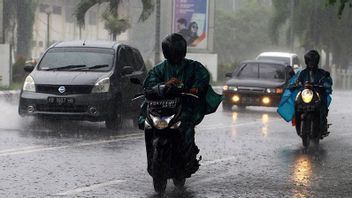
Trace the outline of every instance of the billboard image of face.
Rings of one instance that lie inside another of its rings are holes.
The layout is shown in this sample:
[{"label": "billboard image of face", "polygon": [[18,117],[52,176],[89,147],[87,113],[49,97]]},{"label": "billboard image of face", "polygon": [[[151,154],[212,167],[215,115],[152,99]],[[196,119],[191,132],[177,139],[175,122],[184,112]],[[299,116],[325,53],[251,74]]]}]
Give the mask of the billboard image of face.
[{"label": "billboard image of face", "polygon": [[207,42],[208,20],[208,0],[175,0],[174,9],[173,32],[181,34],[185,39],[189,47],[200,49],[207,49]]}]

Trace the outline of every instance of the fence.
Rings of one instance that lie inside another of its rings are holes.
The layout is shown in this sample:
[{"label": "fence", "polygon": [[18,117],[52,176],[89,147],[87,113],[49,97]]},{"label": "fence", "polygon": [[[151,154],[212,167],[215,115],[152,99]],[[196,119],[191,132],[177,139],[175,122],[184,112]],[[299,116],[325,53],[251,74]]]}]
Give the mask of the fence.
[{"label": "fence", "polygon": [[331,68],[331,76],[333,80],[333,85],[335,89],[352,89],[352,69],[337,69],[335,65],[334,64]]}]

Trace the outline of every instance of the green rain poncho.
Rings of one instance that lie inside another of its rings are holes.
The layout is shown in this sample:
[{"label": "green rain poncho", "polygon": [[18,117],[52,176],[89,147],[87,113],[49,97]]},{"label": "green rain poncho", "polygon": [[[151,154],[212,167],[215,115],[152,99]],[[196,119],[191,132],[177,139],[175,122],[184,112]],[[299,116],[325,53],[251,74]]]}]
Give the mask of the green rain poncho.
[{"label": "green rain poncho", "polygon": [[[214,113],[223,99],[221,95],[215,93],[211,86],[209,85],[210,77],[208,70],[199,62],[187,59],[185,59],[178,65],[170,65],[167,60],[164,61],[157,65],[151,70],[149,72],[144,82],[144,88],[152,87],[156,85],[164,83],[174,77],[178,79],[182,82],[185,89],[198,88],[199,92],[198,93],[199,99],[187,98],[186,96],[183,100],[183,113],[181,118],[183,122],[188,122],[193,125],[196,125],[200,123],[206,114]],[[144,125],[146,114],[146,105],[145,102],[142,106],[142,110],[141,115],[139,119],[139,124]]]}]

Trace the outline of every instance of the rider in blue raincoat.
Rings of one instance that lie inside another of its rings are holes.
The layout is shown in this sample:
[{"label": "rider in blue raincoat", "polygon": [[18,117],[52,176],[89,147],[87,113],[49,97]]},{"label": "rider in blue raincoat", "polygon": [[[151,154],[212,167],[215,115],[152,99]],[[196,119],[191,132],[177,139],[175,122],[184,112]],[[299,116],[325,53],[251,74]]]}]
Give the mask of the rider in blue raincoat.
[{"label": "rider in blue raincoat", "polygon": [[[290,86],[293,87],[300,87],[295,89],[293,88],[287,88],[284,93],[281,100],[279,105],[278,112],[287,122],[292,120],[295,115],[295,99],[299,91],[301,91],[304,87],[298,85],[302,85],[307,81],[312,82],[317,85],[323,85],[324,89],[319,92],[322,96],[323,107],[321,110],[321,120],[324,126],[327,126],[327,122],[328,108],[332,100],[331,96],[332,92],[332,79],[329,72],[322,69],[318,68],[318,64],[320,59],[319,53],[315,50],[311,50],[306,53],[304,57],[306,65],[305,69],[298,73],[290,79],[290,85],[297,85],[299,86]],[[327,127],[326,127],[324,127],[323,133],[328,134]]]}]

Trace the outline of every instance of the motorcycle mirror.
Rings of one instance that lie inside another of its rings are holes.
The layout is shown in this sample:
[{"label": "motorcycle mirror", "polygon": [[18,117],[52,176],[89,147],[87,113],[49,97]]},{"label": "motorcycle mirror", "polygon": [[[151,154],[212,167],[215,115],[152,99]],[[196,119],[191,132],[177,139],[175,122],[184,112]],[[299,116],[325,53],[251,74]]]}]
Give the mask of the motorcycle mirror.
[{"label": "motorcycle mirror", "polygon": [[141,81],[137,78],[132,78],[131,77],[130,82],[134,84],[142,85]]}]

